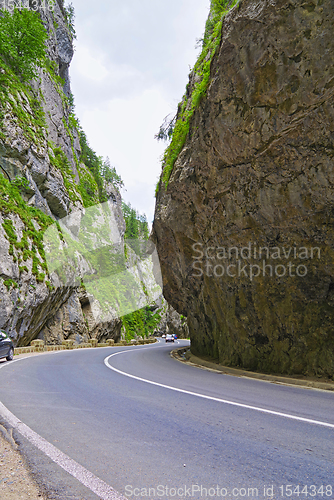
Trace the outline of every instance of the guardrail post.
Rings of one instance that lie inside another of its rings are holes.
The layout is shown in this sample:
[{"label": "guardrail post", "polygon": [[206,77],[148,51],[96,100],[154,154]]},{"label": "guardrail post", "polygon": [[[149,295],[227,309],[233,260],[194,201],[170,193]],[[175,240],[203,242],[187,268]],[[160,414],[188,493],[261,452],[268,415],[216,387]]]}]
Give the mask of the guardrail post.
[{"label": "guardrail post", "polygon": [[97,347],[98,343],[98,340],[95,338],[90,339],[88,341],[90,345],[91,343],[91,347]]},{"label": "guardrail post", "polygon": [[31,347],[34,348],[35,352],[44,352],[44,341],[39,339],[36,339],[31,342]]}]

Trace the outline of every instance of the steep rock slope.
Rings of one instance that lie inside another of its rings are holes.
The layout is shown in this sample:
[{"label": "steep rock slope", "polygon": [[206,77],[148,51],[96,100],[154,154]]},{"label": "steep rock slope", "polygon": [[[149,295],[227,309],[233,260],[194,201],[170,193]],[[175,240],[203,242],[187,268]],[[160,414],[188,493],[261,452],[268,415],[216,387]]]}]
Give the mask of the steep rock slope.
[{"label": "steep rock slope", "polygon": [[181,315],[169,304],[162,298],[162,315],[161,320],[156,329],[156,333],[158,336],[170,334],[177,335],[178,338],[184,339],[189,337],[189,331],[187,323],[187,318]]},{"label": "steep rock slope", "polygon": [[[37,336],[49,343],[59,343],[65,338],[72,338],[79,342],[93,336],[99,339],[119,337],[121,324],[119,318],[114,318],[102,325],[91,316],[89,296],[81,286],[57,286],[57,278],[49,274],[42,236],[47,228],[70,213],[84,213],[84,207],[100,203],[99,188],[90,170],[80,161],[81,153],[78,124],[71,110],[71,97],[68,70],[73,54],[72,38],[62,0],[57,0],[54,11],[40,8],[40,16],[48,32],[47,49],[48,64],[44,69],[39,69],[38,78],[25,84],[0,57],[0,119],[1,125],[0,144],[0,328],[6,329],[17,345],[26,345]],[[121,208],[121,198],[117,190],[110,185],[105,187],[105,199],[109,201],[122,239],[124,235],[125,225]]]},{"label": "steep rock slope", "polygon": [[206,92],[199,93],[204,74],[194,71],[178,113],[179,122],[189,120],[189,131],[182,143],[182,127],[176,125],[172,144],[166,157],[157,197],[154,232],[162,269],[165,297],[176,310],[187,317],[193,353],[218,359],[223,364],[257,370],[294,374],[304,374],[334,377],[334,236],[333,232],[334,194],[334,63],[334,1],[310,0],[241,0],[223,19],[221,34],[216,47],[205,54],[204,63],[210,64]]}]

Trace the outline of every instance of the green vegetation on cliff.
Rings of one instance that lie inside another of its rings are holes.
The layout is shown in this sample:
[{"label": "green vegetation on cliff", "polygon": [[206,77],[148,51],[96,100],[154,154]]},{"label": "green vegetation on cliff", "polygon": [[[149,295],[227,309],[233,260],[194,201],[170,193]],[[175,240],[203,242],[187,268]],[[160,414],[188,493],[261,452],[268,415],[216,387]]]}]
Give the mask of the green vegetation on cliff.
[{"label": "green vegetation on cliff", "polygon": [[98,197],[100,203],[106,202],[108,198],[105,187],[106,182],[112,184],[118,191],[124,184],[121,178],[117,173],[115,167],[111,167],[108,157],[105,161],[101,156],[98,156],[94,150],[89,145],[86,134],[79,125],[78,128],[80,138],[81,154],[80,160],[87,167],[94,179],[98,190]]},{"label": "green vegetation on cliff", "polygon": [[65,17],[68,28],[71,35],[72,39],[76,39],[77,38],[76,33],[74,19],[75,21],[75,11],[72,3],[70,3],[70,4],[64,7]]},{"label": "green vegetation on cliff", "polygon": [[7,9],[0,9],[0,55],[17,76],[23,81],[27,81],[37,77],[37,71],[38,67],[43,67],[45,62],[45,45],[48,35],[38,13],[31,10],[14,8],[12,15]]},{"label": "green vegetation on cliff", "polygon": [[[36,145],[42,146],[47,136],[45,118],[41,102],[43,96],[39,93],[34,92],[28,81],[37,77],[38,69],[42,68],[51,80],[63,103],[64,113],[63,123],[71,142],[73,156],[79,176],[79,184],[76,183],[76,177],[67,155],[59,146],[49,143],[49,162],[62,173],[65,188],[72,202],[82,201],[85,207],[104,202],[108,199],[105,188],[105,182],[111,183],[118,189],[123,186],[123,181],[109,162],[102,159],[90,147],[86,136],[73,112],[73,96],[68,97],[64,92],[64,80],[59,76],[56,62],[46,58],[46,42],[49,37],[38,13],[25,9],[15,9],[11,12],[1,9],[0,27],[0,138],[6,141],[4,121],[5,117],[19,126],[24,137]],[[68,28],[73,38],[75,38],[74,19],[74,10],[71,4],[65,11]],[[74,138],[76,134],[80,136],[81,156],[79,159],[74,147]]]},{"label": "green vegetation on cliff", "polygon": [[[47,281],[47,275],[54,270],[46,258],[44,247],[44,236],[54,230],[54,258],[59,260],[66,255],[62,268],[64,280],[78,252],[85,257],[94,271],[84,279],[87,292],[91,291],[99,301],[104,313],[119,309],[123,315],[135,309],[138,302],[136,293],[142,293],[140,281],[130,274],[126,274],[127,256],[115,250],[112,245],[92,249],[87,243],[87,234],[95,238],[95,223],[107,208],[100,204],[106,202],[110,195],[110,183],[118,191],[123,185],[123,181],[109,161],[96,154],[89,144],[87,137],[74,113],[74,100],[72,94],[68,95],[65,84],[59,73],[58,62],[46,58],[46,42],[54,36],[55,19],[48,34],[44,27],[40,15],[27,9],[15,9],[13,13],[0,11],[0,131],[1,147],[11,148],[17,138],[25,139],[23,157],[28,150],[37,151],[38,161],[46,163],[46,170],[54,174],[54,169],[61,173],[63,184],[60,179],[59,188],[67,193],[73,206],[91,208],[86,214],[87,230],[81,232],[82,240],[69,240],[52,218],[27,203],[36,186],[27,175],[23,162],[18,161],[20,174],[14,168],[11,182],[0,175],[0,223],[6,239],[9,243],[9,252],[20,273],[2,282],[9,289],[20,287],[26,278],[26,274],[32,273],[38,283],[44,282],[52,290],[51,284]],[[144,336],[153,331],[161,317],[148,307],[125,316],[124,323],[129,338],[135,334]],[[123,211],[126,224],[125,238],[129,240],[147,241],[149,233],[146,215],[141,216],[129,205],[123,204]],[[73,6],[66,8],[66,23],[73,40],[75,36]],[[98,226],[99,236],[106,242],[110,237],[110,225]],[[56,124],[49,105],[50,95],[54,99],[58,115]],[[59,139],[55,139],[57,135],[49,133],[47,123],[55,124]],[[40,193],[44,199],[43,183]],[[62,252],[63,245],[66,251]]]},{"label": "green vegetation on cliff", "polygon": [[203,45],[201,53],[193,69],[193,74],[196,75],[196,83],[189,90],[189,85],[181,103],[179,105],[175,125],[173,124],[173,131],[171,135],[170,127],[167,126],[167,138],[162,128],[157,136],[158,140],[162,139],[166,139],[171,136],[171,142],[165,152],[162,162],[163,169],[161,178],[157,187],[157,192],[161,181],[167,186],[175,163],[184,145],[190,130],[191,119],[196,109],[205,95],[209,86],[211,75],[211,67],[212,61],[220,44],[222,31],[223,20],[228,11],[239,1],[237,0],[212,0],[210,15],[206,25],[203,41]]},{"label": "green vegetation on cliff", "polygon": [[[12,255],[14,262],[18,262],[20,273],[26,272],[26,266],[21,264],[27,262],[28,259],[32,259],[32,273],[36,278],[38,282],[43,282],[47,272],[47,267],[43,243],[43,235],[45,230],[54,223],[54,220],[39,210],[28,205],[23,199],[20,192],[20,187],[16,184],[11,183],[0,174],[0,210],[3,221],[2,226],[5,232],[5,236],[10,245],[8,254]],[[14,217],[18,215],[24,226],[21,239],[18,237],[13,222]],[[6,286],[8,287],[9,281],[7,280]],[[16,286],[14,280],[12,285]]]},{"label": "green vegetation on cliff", "polygon": [[126,223],[125,239],[135,239],[148,240],[149,235],[149,231],[148,226],[146,215],[139,215],[137,211],[129,204],[122,202],[122,208],[123,216]]},{"label": "green vegetation on cliff", "polygon": [[7,120],[11,120],[22,130],[22,134],[27,140],[35,143],[37,147],[40,146],[45,138],[45,131],[46,127],[45,116],[41,105],[39,96],[27,85],[21,81],[20,77],[14,73],[10,67],[0,58],[0,139],[6,140],[4,132],[4,120],[7,114]]},{"label": "green vegetation on cliff", "polygon": [[[60,147],[56,147],[49,142],[49,156],[51,164],[57,168],[62,172],[65,186],[71,200],[74,202],[81,200],[85,208],[93,206],[99,203],[103,203],[107,201],[108,197],[106,189],[106,184],[112,184],[117,191],[125,184],[117,173],[115,167],[112,167],[108,158],[105,160],[94,151],[90,146],[87,137],[74,113],[70,113],[67,119],[63,117],[63,123],[71,142],[72,152],[79,178],[79,183],[76,185],[75,175],[67,157]],[[79,159],[74,147],[74,138],[75,134],[79,136],[81,152]]]},{"label": "green vegetation on cliff", "polygon": [[123,317],[122,320],[126,333],[126,340],[130,340],[138,336],[145,338],[152,334],[160,322],[161,320],[161,310],[155,311],[150,307],[148,306]]}]

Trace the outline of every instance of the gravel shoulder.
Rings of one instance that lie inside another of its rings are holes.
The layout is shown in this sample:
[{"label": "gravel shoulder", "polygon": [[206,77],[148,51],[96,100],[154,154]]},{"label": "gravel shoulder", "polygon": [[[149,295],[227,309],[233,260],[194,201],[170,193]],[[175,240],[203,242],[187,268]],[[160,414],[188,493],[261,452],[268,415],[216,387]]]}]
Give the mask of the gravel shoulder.
[{"label": "gravel shoulder", "polygon": [[29,469],[22,456],[17,450],[17,446],[12,436],[11,432],[1,425],[0,426],[0,498],[7,500],[46,500],[46,498],[40,491],[29,470]]},{"label": "gravel shoulder", "polygon": [[[0,498],[6,500],[47,500],[47,497],[42,494],[38,485],[34,479],[28,466],[22,454],[18,451],[18,447],[12,435],[12,430],[7,430],[4,426],[0,424]],[[15,359],[37,355],[40,353],[30,353],[23,355],[15,356]],[[0,360],[0,365],[7,362],[4,360]]]},{"label": "gravel shoulder", "polygon": [[272,383],[304,387],[304,388],[334,391],[334,381],[325,379],[316,379],[315,377],[297,376],[293,377],[271,374],[265,374],[258,372],[253,372],[241,369],[228,367],[219,364],[211,360],[197,357],[191,353],[189,347],[184,348],[179,348],[171,351],[170,355],[180,362],[206,370],[238,377],[248,377]]}]

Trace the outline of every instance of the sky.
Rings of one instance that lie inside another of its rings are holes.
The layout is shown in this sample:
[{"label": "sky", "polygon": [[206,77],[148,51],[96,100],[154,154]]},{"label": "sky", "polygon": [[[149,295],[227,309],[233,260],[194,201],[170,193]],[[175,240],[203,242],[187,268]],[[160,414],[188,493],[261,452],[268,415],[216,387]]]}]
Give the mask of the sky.
[{"label": "sky", "polygon": [[75,100],[75,112],[88,138],[90,145],[99,156],[109,157],[110,161],[124,181],[126,190],[122,189],[122,197],[142,214],[146,214],[150,224],[154,218],[155,187],[161,171],[161,157],[167,144],[154,139],[165,116],[171,113],[175,114],[179,102],[184,94],[190,69],[194,65],[199,52],[195,42],[203,36],[206,19],[209,13],[210,0],[72,0],[75,11],[75,23],[77,38],[74,42],[75,52],[70,69],[71,85]]}]

